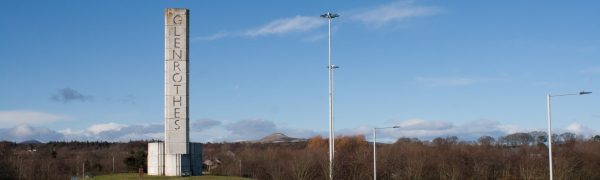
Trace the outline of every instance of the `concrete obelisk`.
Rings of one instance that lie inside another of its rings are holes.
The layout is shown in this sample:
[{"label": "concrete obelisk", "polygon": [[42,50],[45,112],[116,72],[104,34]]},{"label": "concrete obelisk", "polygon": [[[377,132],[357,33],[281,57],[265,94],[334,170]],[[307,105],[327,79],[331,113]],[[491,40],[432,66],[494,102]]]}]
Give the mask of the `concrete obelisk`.
[{"label": "concrete obelisk", "polygon": [[181,171],[186,171],[187,159],[189,138],[188,117],[188,65],[189,60],[188,51],[188,9],[166,9],[165,14],[165,105],[165,112],[165,175],[170,176],[176,176],[181,175]]},{"label": "concrete obelisk", "polygon": [[189,143],[189,108],[188,103],[189,77],[188,79],[189,63],[189,40],[188,36],[189,28],[189,9],[169,8],[165,10],[165,80],[165,87],[164,116],[165,130],[164,143],[149,143],[148,158],[148,175],[155,175],[177,176],[196,175],[201,175],[201,143]]}]

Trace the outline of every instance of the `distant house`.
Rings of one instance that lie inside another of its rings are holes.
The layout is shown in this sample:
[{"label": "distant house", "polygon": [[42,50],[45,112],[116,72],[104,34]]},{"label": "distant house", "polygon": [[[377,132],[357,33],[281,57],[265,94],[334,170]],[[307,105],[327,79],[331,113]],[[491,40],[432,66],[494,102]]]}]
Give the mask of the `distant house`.
[{"label": "distant house", "polygon": [[207,171],[208,172],[203,172],[203,174],[210,174],[211,171],[219,167],[220,166],[222,162],[217,158],[213,160],[209,159],[208,159],[203,162],[203,167],[202,169]]}]

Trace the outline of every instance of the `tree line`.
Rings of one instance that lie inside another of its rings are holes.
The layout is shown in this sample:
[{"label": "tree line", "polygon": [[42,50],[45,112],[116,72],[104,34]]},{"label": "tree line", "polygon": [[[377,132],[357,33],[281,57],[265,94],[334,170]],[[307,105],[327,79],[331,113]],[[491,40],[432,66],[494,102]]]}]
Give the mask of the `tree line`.
[{"label": "tree line", "polygon": [[[543,132],[532,132],[530,133],[516,133],[496,138],[483,136],[474,141],[463,141],[454,136],[436,138],[430,141],[424,141],[414,138],[399,138],[392,144],[377,143],[377,179],[548,179],[548,152],[546,144],[547,139]],[[218,161],[221,165],[210,169],[210,174],[247,177],[257,179],[281,180],[288,179],[306,180],[317,179],[328,179],[328,140],[319,136],[309,139],[305,144],[293,143],[259,144],[253,143],[222,143],[205,145],[205,158]],[[569,133],[553,135],[554,173],[556,179],[600,179],[600,135],[589,139]],[[341,136],[336,138],[334,166],[334,179],[355,180],[373,179],[373,152],[372,143],[367,141],[363,135]]]},{"label": "tree line", "polygon": [[[453,136],[436,138],[425,142],[415,138],[400,138],[392,143],[377,143],[378,179],[548,179],[547,137],[541,132],[530,133],[516,133],[496,138],[488,136],[483,136],[474,141],[465,141]],[[4,141],[0,143],[0,179],[67,179],[73,176],[82,176],[83,171],[96,175],[129,172],[137,172],[140,167],[146,168],[147,141],[115,142],[51,142],[39,144],[22,144]],[[328,139],[316,135],[304,142],[262,143],[243,142],[229,143],[204,143],[203,158],[209,164],[203,168],[206,174],[233,176],[241,176],[255,179],[276,180],[295,179],[299,180],[328,179],[329,166],[328,157]],[[558,135],[553,135],[554,173],[556,179],[600,179],[600,135],[588,139],[569,133],[565,133]],[[340,136],[336,138],[334,166],[334,179],[354,180],[373,179],[373,144],[360,135],[354,136]]]},{"label": "tree line", "polygon": [[2,141],[0,144],[0,179],[69,179],[74,176],[82,177],[85,169],[86,174],[91,175],[106,174],[124,172],[137,172],[137,168],[141,166],[145,167],[147,141],[132,141],[123,143],[99,141],[91,141],[81,142],[77,141],[65,142],[51,142],[36,144],[19,144],[14,142]]}]

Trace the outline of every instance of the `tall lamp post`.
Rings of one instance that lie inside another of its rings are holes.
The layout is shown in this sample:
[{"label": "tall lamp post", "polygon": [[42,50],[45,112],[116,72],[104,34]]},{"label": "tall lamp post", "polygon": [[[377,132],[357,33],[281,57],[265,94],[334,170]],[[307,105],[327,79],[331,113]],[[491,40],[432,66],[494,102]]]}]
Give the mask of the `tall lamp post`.
[{"label": "tall lamp post", "polygon": [[392,127],[374,128],[373,129],[373,179],[375,180],[377,179],[377,175],[376,168],[377,168],[376,161],[376,130],[379,129],[397,128],[399,128],[399,126],[394,126]]},{"label": "tall lamp post", "polygon": [[582,91],[578,93],[562,94],[547,94],[547,99],[548,127],[548,151],[549,157],[548,155],[549,163],[549,180],[553,180],[553,174],[552,147],[552,141],[551,122],[551,97],[565,96],[578,95],[582,95],[591,94],[591,92]]},{"label": "tall lamp post", "polygon": [[329,180],[333,179],[333,167],[334,151],[335,143],[334,139],[333,116],[333,70],[340,67],[331,64],[331,22],[333,18],[339,17],[339,15],[334,13],[327,12],[327,13],[320,16],[320,17],[328,19],[328,67],[327,65],[328,71],[328,85],[329,93],[328,91],[329,97]]}]

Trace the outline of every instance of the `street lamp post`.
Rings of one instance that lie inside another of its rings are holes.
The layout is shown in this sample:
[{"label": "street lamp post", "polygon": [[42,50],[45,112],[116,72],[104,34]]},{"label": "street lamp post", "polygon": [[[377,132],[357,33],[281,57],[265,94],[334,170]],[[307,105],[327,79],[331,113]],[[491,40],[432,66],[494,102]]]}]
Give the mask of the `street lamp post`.
[{"label": "street lamp post", "polygon": [[327,13],[320,16],[320,17],[328,19],[328,67],[327,65],[328,71],[328,85],[329,93],[328,91],[329,97],[329,180],[333,179],[333,167],[334,151],[335,143],[334,139],[333,120],[333,70],[340,67],[331,64],[331,22],[333,18],[339,17],[339,15],[334,13],[327,12]]},{"label": "street lamp post", "polygon": [[373,179],[376,180],[377,178],[377,173],[376,168],[377,170],[376,159],[376,130],[379,129],[397,128],[399,128],[399,126],[394,126],[392,127],[374,128],[373,129]]},{"label": "street lamp post", "polygon": [[550,106],[551,101],[551,97],[565,96],[576,95],[582,95],[591,94],[591,92],[582,91],[578,93],[564,94],[558,94],[552,95],[554,94],[549,94],[547,95],[547,99],[548,127],[548,151],[549,157],[548,155],[549,163],[549,180],[553,180],[553,174],[552,147],[552,141],[551,122],[551,104]]}]

